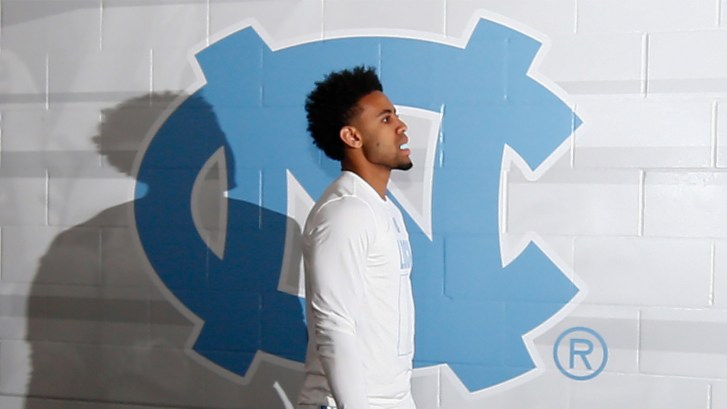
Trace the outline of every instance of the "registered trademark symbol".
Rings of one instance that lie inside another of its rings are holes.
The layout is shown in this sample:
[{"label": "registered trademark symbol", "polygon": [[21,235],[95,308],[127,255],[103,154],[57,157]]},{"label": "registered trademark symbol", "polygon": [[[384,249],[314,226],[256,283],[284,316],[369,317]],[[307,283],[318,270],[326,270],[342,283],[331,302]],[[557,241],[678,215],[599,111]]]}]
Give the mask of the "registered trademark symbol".
[{"label": "registered trademark symbol", "polygon": [[555,342],[553,350],[553,357],[556,365],[561,372],[566,376],[572,379],[580,381],[589,380],[597,376],[602,372],[606,365],[608,360],[608,349],[605,341],[602,336],[592,329],[584,327],[574,327],[565,331],[559,336]]}]

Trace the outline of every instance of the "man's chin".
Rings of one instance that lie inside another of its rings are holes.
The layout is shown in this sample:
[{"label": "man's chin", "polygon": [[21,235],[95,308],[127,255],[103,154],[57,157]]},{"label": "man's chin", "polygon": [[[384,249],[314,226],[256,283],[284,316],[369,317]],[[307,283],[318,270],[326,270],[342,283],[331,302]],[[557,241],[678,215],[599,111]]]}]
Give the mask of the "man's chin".
[{"label": "man's chin", "polygon": [[413,162],[409,161],[410,162],[400,164],[400,165],[395,168],[396,169],[405,171],[411,169],[413,166]]}]

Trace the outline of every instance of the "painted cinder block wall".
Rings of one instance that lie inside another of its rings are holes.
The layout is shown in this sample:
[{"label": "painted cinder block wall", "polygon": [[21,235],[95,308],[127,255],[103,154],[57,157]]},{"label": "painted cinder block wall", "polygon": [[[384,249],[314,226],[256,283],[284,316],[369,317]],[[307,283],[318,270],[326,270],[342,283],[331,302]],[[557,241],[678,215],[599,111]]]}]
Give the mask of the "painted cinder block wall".
[{"label": "painted cinder block wall", "polygon": [[[138,158],[148,140],[186,95],[205,82],[192,55],[253,21],[278,48],[348,34],[400,31],[406,37],[450,39],[466,37],[474,19],[484,16],[544,43],[530,71],[572,110],[583,123],[535,172],[516,164],[503,168],[499,203],[502,253],[515,257],[523,240],[534,239],[580,289],[578,298],[528,337],[536,369],[522,377],[472,394],[443,365],[415,371],[414,390],[421,408],[680,408],[717,409],[727,407],[727,181],[725,174],[727,126],[727,4],[722,0],[603,0],[431,1],[1,0],[0,9],[0,408],[286,408],[300,380],[300,366],[275,359],[256,361],[255,375],[242,379],[190,352],[199,329],[196,317],[173,300],[157,278],[139,243],[133,216]],[[605,341],[608,357],[604,370],[583,381],[568,377],[566,343],[556,359],[552,350],[574,328],[590,328]]]}]

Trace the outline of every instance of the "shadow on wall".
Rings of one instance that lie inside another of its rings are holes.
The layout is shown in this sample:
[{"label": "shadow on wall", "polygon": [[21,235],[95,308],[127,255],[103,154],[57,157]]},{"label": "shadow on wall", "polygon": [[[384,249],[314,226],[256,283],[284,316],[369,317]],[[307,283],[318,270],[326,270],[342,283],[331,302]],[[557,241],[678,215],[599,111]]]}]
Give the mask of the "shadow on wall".
[{"label": "shadow on wall", "polygon": [[[293,220],[253,204],[225,198],[223,193],[234,185],[234,159],[210,105],[202,97],[165,93],[137,97],[104,112],[98,135],[93,138],[98,150],[116,169],[130,176],[144,139],[156,121],[170,111],[175,101],[184,99],[198,110],[195,123],[179,132],[204,132],[204,143],[227,156],[210,167],[189,167],[170,152],[170,162],[154,171],[167,174],[167,186],[155,186],[159,179],[138,179],[147,188],[144,197],[108,209],[57,236],[41,260],[28,302],[28,342],[31,347],[31,376],[27,391],[26,409],[47,408],[48,402],[40,398],[61,399],[70,407],[88,407],[89,402],[130,403],[182,407],[220,407],[283,408],[288,399],[294,399],[302,379],[302,366],[283,362],[279,367],[263,365],[242,385],[238,376],[218,369],[202,357],[222,357],[227,360],[248,362],[263,345],[265,336],[279,335],[302,341],[284,342],[291,360],[304,356],[305,326],[299,299],[277,291],[281,258],[287,225]],[[139,230],[154,231],[153,238],[164,242],[144,243],[141,251],[134,227],[134,208],[151,217],[139,222]],[[194,186],[175,186],[175,174],[186,174],[195,173]],[[206,327],[191,353],[189,343],[199,319]],[[166,192],[177,189],[190,191],[185,201],[169,201]],[[287,318],[277,324],[269,322],[271,316]],[[149,272],[149,262],[157,273]]]}]

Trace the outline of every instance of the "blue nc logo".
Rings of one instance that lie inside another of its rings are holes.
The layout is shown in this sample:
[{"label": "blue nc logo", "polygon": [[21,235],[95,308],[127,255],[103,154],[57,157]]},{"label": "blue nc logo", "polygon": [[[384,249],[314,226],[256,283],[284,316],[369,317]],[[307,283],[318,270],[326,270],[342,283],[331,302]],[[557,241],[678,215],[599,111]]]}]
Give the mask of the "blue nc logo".
[{"label": "blue nc logo", "polygon": [[[503,151],[508,145],[532,168],[543,162],[573,131],[580,121],[562,101],[526,74],[540,44],[533,39],[501,25],[481,19],[464,47],[416,39],[388,37],[356,37],[313,42],[272,51],[253,28],[244,29],[204,49],[197,57],[208,83],[178,106],[150,142],[139,168],[135,212],[139,240],[160,280],[178,302],[204,322],[193,347],[196,352],[218,366],[244,377],[258,352],[302,363],[307,343],[303,300],[289,271],[297,271],[296,236],[303,220],[291,216],[319,196],[340,169],[315,149],[307,135],[303,102],[314,83],[331,71],[363,64],[377,67],[387,94],[410,123],[410,138],[416,143],[413,174],[392,180],[391,194],[405,210],[413,258],[413,281],[416,309],[415,367],[447,364],[470,391],[486,389],[536,368],[522,337],[563,308],[579,291],[532,242],[508,265],[503,266],[499,244],[498,199]],[[205,229],[193,203],[194,194],[213,167],[226,196],[219,198],[217,228]]]}]

